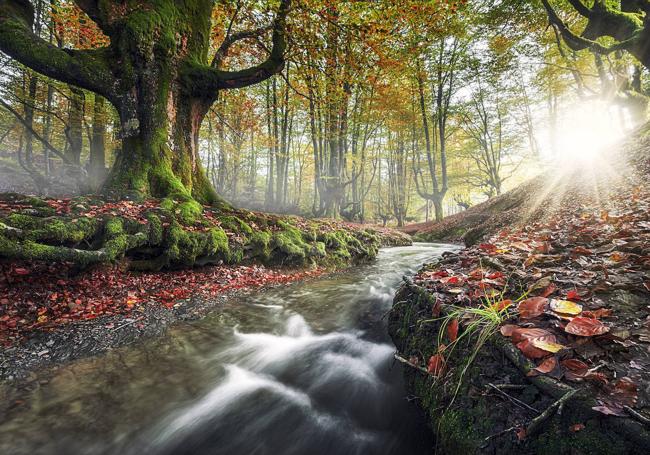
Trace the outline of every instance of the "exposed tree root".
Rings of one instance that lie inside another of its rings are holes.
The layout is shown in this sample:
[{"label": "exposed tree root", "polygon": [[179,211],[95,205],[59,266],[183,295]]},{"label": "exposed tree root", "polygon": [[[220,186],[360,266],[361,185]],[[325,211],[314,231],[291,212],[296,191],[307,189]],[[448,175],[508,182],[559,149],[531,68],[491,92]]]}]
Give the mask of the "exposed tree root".
[{"label": "exposed tree root", "polygon": [[84,198],[62,201],[49,201],[17,195],[4,195],[4,213],[0,210],[0,257],[35,261],[70,262],[84,268],[94,264],[123,261],[129,269],[141,271],[158,271],[165,268],[181,268],[223,263],[239,263],[243,261],[289,265],[348,263],[373,258],[381,245],[388,244],[409,244],[408,238],[397,233],[391,235],[385,231],[368,228],[347,226],[340,223],[287,218],[250,212],[203,207],[192,201],[177,202],[168,200],[137,205],[127,201],[115,204]]}]

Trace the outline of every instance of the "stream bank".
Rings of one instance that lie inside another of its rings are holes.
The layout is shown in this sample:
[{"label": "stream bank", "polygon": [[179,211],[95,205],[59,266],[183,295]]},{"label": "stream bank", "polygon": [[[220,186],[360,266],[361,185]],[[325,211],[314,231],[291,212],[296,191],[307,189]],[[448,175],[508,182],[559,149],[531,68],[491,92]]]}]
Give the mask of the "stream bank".
[{"label": "stream bank", "polygon": [[134,344],[32,373],[27,387],[0,414],[0,452],[5,453],[150,454],[321,454],[422,455],[430,453],[432,438],[418,409],[405,397],[401,365],[393,360],[394,349],[387,335],[385,318],[402,275],[412,275],[419,266],[455,246],[420,245],[382,249],[375,261],[335,273],[226,299],[217,310],[198,320],[175,322],[161,336],[144,338]]}]

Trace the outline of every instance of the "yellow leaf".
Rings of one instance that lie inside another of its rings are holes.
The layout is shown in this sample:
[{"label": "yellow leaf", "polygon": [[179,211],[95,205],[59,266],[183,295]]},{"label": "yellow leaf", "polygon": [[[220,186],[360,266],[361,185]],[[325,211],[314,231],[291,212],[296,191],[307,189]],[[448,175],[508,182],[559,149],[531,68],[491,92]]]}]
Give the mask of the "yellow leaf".
[{"label": "yellow leaf", "polygon": [[533,346],[537,348],[548,352],[555,353],[566,348],[563,345],[556,343],[540,340],[533,339],[531,342]]},{"label": "yellow leaf", "polygon": [[582,306],[573,302],[565,300],[560,300],[552,299],[550,302],[550,309],[555,312],[567,315],[579,315],[582,311]]}]

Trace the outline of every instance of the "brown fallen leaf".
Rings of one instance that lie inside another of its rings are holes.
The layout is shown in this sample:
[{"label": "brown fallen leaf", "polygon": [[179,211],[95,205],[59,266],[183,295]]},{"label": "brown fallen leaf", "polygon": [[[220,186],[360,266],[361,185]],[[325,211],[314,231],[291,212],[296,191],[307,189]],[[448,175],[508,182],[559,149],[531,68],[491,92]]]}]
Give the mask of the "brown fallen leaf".
[{"label": "brown fallen leaf", "polygon": [[523,301],[519,303],[518,307],[518,311],[522,319],[531,319],[542,315],[545,311],[548,305],[549,299],[542,297],[533,297]]},{"label": "brown fallen leaf", "polygon": [[597,319],[582,317],[575,317],[565,326],[565,332],[579,336],[587,337],[601,335],[607,333],[610,329]]},{"label": "brown fallen leaf", "polygon": [[449,341],[453,343],[457,339],[458,335],[459,325],[459,321],[456,319],[452,319],[449,323],[446,328],[447,336],[449,340]]},{"label": "brown fallen leaf", "polygon": [[445,366],[445,361],[443,355],[439,353],[430,357],[428,364],[427,371],[435,377],[439,377],[443,374]]},{"label": "brown fallen leaf", "polygon": [[533,369],[528,372],[527,376],[536,376],[540,374],[547,374],[551,372],[556,368],[558,363],[556,357],[548,357],[540,363],[537,367]]},{"label": "brown fallen leaf", "polygon": [[507,324],[500,327],[500,332],[503,336],[508,337],[512,336],[512,334],[515,329],[520,328],[516,325],[512,324]]}]

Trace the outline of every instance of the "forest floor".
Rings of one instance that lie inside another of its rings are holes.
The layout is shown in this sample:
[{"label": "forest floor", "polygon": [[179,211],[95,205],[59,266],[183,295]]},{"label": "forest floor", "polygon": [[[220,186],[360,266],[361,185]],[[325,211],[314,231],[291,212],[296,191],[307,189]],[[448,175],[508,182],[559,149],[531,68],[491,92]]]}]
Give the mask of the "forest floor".
[{"label": "forest floor", "polygon": [[[230,297],[342,270],[356,263],[371,260],[380,246],[410,245],[409,237],[391,229],[326,220],[311,220],[290,216],[279,216],[242,210],[203,208],[203,214],[184,223],[177,207],[164,208],[165,202],[153,200],[136,203],[129,201],[109,202],[86,198],[41,199],[6,193],[0,195],[0,344],[0,380],[22,380],[34,369],[92,355],[160,333],[175,321],[199,318],[216,309]],[[90,263],[70,259],[108,249],[104,237],[111,223],[118,220],[124,225],[124,237],[150,239],[146,244],[124,242],[123,252],[113,260]],[[29,255],[34,251],[63,253],[64,260],[52,261],[28,258],[2,257],[2,253]],[[144,254],[165,258],[154,271],[139,271],[132,266],[141,263]]]},{"label": "forest floor", "polygon": [[596,163],[541,176],[511,192],[435,226],[420,227],[420,238],[464,238],[470,246],[422,269],[398,294],[391,318],[391,332],[402,357],[412,365],[411,387],[430,416],[440,448],[463,447],[468,451],[538,453],[641,453],[650,441],[650,140],[642,130],[628,142]]}]

